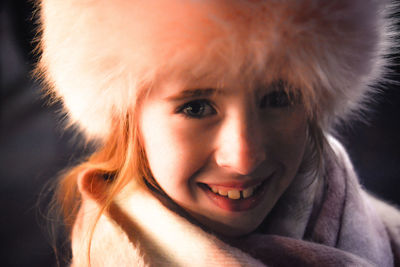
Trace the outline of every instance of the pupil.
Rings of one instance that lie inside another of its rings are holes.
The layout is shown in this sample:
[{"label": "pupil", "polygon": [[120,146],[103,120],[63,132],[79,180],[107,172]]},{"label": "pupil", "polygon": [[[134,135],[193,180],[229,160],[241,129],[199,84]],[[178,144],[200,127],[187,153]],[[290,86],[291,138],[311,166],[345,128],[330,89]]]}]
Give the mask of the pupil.
[{"label": "pupil", "polygon": [[203,107],[201,103],[197,102],[192,102],[194,103],[191,103],[187,110],[189,113],[197,115],[202,112]]},{"label": "pupil", "polygon": [[276,101],[273,101],[273,105],[278,106],[285,106],[289,104],[288,98],[286,94],[283,92],[277,92],[274,99]]}]

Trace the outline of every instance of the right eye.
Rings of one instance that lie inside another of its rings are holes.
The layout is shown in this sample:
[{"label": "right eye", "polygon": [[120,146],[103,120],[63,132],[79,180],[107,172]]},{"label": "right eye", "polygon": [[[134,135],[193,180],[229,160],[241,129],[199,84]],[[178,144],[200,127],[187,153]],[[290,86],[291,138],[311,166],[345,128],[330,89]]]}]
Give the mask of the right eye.
[{"label": "right eye", "polygon": [[178,108],[177,113],[179,113],[183,115],[188,118],[202,119],[203,118],[216,114],[216,110],[214,109],[212,105],[209,101],[204,99],[199,99],[201,100],[194,100],[186,103],[180,107]]},{"label": "right eye", "polygon": [[281,90],[277,91],[274,91],[264,96],[261,100],[260,104],[260,108],[268,108],[266,107],[275,108],[281,108],[290,106],[292,104],[290,98],[290,97],[285,91]]},{"label": "right eye", "polygon": [[277,109],[282,108],[289,107],[298,103],[301,102],[300,95],[296,93],[292,90],[288,90],[293,86],[282,80],[277,80],[269,85],[268,88],[270,92],[263,96],[260,101],[259,105],[261,109],[270,108]]}]

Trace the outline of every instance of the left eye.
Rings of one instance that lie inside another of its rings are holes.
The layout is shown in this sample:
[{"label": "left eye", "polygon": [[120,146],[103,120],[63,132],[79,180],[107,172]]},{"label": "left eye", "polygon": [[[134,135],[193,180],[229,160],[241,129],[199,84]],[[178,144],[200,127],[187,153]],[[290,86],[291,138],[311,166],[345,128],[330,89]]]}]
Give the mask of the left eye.
[{"label": "left eye", "polygon": [[268,107],[275,108],[280,108],[289,106],[293,104],[290,97],[285,91],[281,90],[277,91],[274,91],[266,95],[261,99],[260,104],[260,108],[264,108]]},{"label": "left eye", "polygon": [[200,119],[205,117],[210,116],[216,113],[215,109],[212,107],[211,103],[207,100],[196,100],[186,103],[178,109],[178,113],[181,113],[186,116],[190,118],[195,118]]}]

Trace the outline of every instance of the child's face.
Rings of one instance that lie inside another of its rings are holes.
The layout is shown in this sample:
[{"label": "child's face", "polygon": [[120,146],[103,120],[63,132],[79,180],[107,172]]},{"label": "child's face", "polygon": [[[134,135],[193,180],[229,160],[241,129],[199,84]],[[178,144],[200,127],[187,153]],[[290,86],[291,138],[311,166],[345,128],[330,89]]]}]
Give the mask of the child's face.
[{"label": "child's face", "polygon": [[178,82],[169,82],[152,91],[140,104],[140,129],[150,168],[155,179],[167,195],[199,221],[213,230],[224,235],[235,236],[246,234],[256,229],[273,207],[295,177],[303,158],[307,136],[306,114],[301,104],[289,104],[286,95],[266,86],[256,90],[244,90],[242,86],[232,83],[229,87],[216,89],[208,84],[195,83],[183,86]]}]

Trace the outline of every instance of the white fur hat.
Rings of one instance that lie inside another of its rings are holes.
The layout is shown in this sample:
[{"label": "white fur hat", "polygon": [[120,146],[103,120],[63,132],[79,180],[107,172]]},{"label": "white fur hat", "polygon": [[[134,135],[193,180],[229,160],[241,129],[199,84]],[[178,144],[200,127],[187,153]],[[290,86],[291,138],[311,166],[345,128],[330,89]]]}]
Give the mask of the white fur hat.
[{"label": "white fur hat", "polygon": [[154,85],[159,78],[176,75],[199,77],[208,76],[223,80],[233,77],[289,80],[311,104],[311,109],[323,128],[327,129],[337,120],[345,119],[357,109],[371,91],[371,86],[377,82],[385,65],[384,59],[389,43],[387,11],[387,2],[382,0],[154,0],[95,0],[40,0],[42,36],[40,46],[42,53],[39,69],[56,97],[62,100],[69,119],[69,124],[78,126],[89,140],[104,140],[110,133],[112,120],[125,117],[128,110],[134,106],[138,92]]}]

